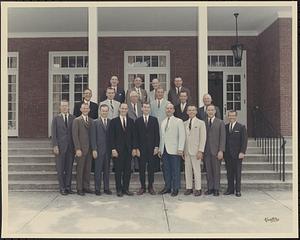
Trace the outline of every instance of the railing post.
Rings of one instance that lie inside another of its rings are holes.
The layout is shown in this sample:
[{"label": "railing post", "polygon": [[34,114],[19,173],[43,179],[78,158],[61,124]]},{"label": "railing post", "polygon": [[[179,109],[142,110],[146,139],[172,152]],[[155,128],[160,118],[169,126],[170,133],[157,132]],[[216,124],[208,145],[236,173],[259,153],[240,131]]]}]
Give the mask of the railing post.
[{"label": "railing post", "polygon": [[279,148],[280,152],[279,150],[279,165],[280,177],[280,181],[281,179],[282,170],[281,172],[282,167],[281,169],[282,165],[282,139],[280,136],[280,140],[279,144],[280,142],[279,146],[280,144]]},{"label": "railing post", "polygon": [[283,150],[282,148],[283,154],[283,167],[282,165],[283,169],[283,183],[285,180],[285,147],[286,141],[287,140],[283,139],[283,146],[282,144]]},{"label": "railing post", "polygon": [[278,137],[276,137],[276,170],[278,173],[278,151],[279,153],[278,144]]}]

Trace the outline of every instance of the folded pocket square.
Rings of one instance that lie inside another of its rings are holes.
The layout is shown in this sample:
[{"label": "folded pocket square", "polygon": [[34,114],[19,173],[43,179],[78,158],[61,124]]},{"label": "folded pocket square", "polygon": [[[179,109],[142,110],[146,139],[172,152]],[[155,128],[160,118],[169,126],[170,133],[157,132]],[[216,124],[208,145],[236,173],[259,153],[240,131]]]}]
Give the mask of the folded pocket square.
[{"label": "folded pocket square", "polygon": [[233,132],[237,132],[237,133],[241,131],[234,130],[236,131]]}]

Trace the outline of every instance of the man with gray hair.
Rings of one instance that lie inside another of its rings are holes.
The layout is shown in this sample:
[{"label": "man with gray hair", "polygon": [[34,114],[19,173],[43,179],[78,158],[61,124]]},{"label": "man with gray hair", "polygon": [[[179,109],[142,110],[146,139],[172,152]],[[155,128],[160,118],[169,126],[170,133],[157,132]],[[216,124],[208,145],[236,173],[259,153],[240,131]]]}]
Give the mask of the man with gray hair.
[{"label": "man with gray hair", "polygon": [[[212,98],[210,94],[207,93],[203,95],[203,103],[204,105],[198,109],[198,112],[196,116],[201,120],[206,121],[207,119],[207,105],[208,107],[211,103],[212,105]],[[215,106],[216,112],[215,116],[220,119],[221,119],[221,117],[220,110],[218,106]]]},{"label": "man with gray hair", "polygon": [[[150,90],[149,97],[149,101],[150,103],[156,99],[156,90],[159,89],[157,88],[161,86],[159,79],[155,78],[154,77],[151,82],[153,90],[151,92]],[[167,94],[165,90],[164,95],[164,97],[162,98],[167,99]]]}]

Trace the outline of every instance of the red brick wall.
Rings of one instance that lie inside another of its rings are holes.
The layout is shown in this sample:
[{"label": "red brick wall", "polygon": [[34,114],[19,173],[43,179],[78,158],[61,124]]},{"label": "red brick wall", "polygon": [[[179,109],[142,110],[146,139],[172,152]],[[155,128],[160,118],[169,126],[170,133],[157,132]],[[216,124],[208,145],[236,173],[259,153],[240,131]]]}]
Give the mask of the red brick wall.
[{"label": "red brick wall", "polygon": [[279,49],[280,83],[280,121],[281,133],[285,136],[292,136],[292,114],[291,116],[292,110],[292,60],[291,62],[292,56],[292,20],[289,18],[282,18],[278,20],[279,36]]},{"label": "red brick wall", "polygon": [[8,51],[15,51],[19,52],[19,137],[48,137],[48,57],[48,51],[87,51],[87,38],[28,38],[24,39],[18,38],[8,40]]},{"label": "red brick wall", "polygon": [[281,18],[276,21],[258,36],[258,42],[259,66],[260,72],[259,77],[260,87],[256,89],[259,94],[259,105],[264,112],[266,116],[276,129],[280,131],[285,136],[292,136],[292,120],[291,116],[292,108],[292,77],[291,72],[292,68],[291,63],[291,52],[292,48],[291,41],[291,19],[285,19]]}]

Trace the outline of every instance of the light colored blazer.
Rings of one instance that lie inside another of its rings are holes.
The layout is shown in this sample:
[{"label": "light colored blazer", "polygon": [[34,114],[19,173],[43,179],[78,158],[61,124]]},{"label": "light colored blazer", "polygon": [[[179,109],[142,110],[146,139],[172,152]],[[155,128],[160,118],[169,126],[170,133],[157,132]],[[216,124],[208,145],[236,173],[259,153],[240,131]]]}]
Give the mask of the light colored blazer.
[{"label": "light colored blazer", "polygon": [[108,118],[111,119],[115,118],[119,116],[119,110],[120,102],[116,101],[117,100],[112,100],[112,106],[114,107],[111,107],[111,105],[110,100],[106,99],[105,101],[100,102],[100,103],[99,107],[100,106],[103,104],[105,104],[109,106],[109,111]]},{"label": "light colored blazer", "polygon": [[177,151],[182,151],[184,150],[185,138],[185,134],[184,125],[182,120],[173,116],[171,116],[169,122],[168,127],[166,130],[167,119],[169,118],[166,118],[162,121],[160,129],[160,137],[161,135],[160,142],[160,150],[161,154],[163,154],[164,148],[165,146],[167,153],[175,155],[177,155]]},{"label": "light colored blazer", "polygon": [[158,108],[158,105],[157,100],[150,103],[151,107],[151,110],[150,115],[156,117],[158,120],[160,127],[162,122],[166,117],[166,107],[169,102],[168,100],[164,99],[161,101],[160,108]]},{"label": "light colored blazer", "polygon": [[135,113],[131,102],[129,103],[128,104],[128,116],[135,121],[138,117],[142,116],[143,113],[142,112],[141,108],[142,106],[140,102],[137,102],[136,106],[138,114],[136,117],[136,113]]},{"label": "light colored blazer", "polygon": [[185,147],[184,149],[185,155],[189,155],[194,156],[196,155],[198,151],[204,152],[206,140],[206,129],[205,122],[201,120],[200,120],[196,117],[194,117],[192,121],[192,127],[190,131],[189,128],[190,119],[184,122],[186,136]]},{"label": "light colored blazer", "polygon": [[[150,103],[155,100],[155,90],[153,90],[149,92],[149,101]],[[163,98],[167,100],[168,96],[167,97],[167,92],[165,91],[164,93],[164,97]]]}]

